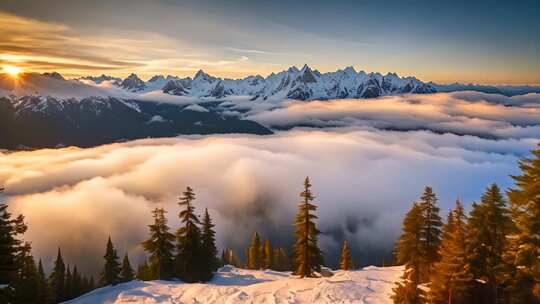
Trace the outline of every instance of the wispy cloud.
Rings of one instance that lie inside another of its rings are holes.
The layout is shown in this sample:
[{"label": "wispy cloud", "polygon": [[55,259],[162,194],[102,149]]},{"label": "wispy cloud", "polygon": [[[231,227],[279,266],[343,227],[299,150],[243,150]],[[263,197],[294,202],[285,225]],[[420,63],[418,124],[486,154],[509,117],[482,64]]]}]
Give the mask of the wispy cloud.
[{"label": "wispy cloud", "polygon": [[[0,11],[0,63],[7,64],[14,64],[28,70],[40,72],[55,70],[69,76],[75,76],[103,72],[115,75],[123,75],[134,72],[146,77],[158,73],[179,73],[204,69],[218,74],[229,73],[233,75],[239,72],[256,68],[246,55],[222,57],[185,42],[157,33],[139,31],[135,32],[110,29],[103,34],[98,34],[79,31],[66,25],[41,21],[11,14]],[[254,54],[257,50],[247,50]]]},{"label": "wispy cloud", "polygon": [[227,50],[240,53],[255,54],[275,54],[274,52],[264,51],[265,50],[249,49],[235,48],[231,47],[227,47],[226,50]]}]

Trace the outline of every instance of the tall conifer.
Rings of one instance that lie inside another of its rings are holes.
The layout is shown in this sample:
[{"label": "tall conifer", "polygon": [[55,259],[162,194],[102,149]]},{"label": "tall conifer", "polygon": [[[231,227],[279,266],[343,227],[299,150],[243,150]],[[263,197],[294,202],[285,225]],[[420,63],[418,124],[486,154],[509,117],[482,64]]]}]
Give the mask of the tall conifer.
[{"label": "tall conifer", "polygon": [[52,303],[50,286],[49,285],[43,268],[41,258],[38,263],[38,292],[37,290],[39,302],[38,303],[48,304]]},{"label": "tall conifer", "polygon": [[39,293],[37,292],[39,288],[39,282],[36,264],[31,253],[31,247],[29,243],[26,243],[21,246],[21,250],[17,256],[17,262],[20,267],[17,273],[17,277],[11,285],[13,292],[12,300],[11,303],[29,304],[38,303],[39,299]]},{"label": "tall conifer", "polygon": [[513,177],[516,186],[508,192],[512,212],[511,215],[516,227],[515,232],[508,238],[511,242],[506,254],[506,260],[510,266],[506,274],[506,281],[508,282],[510,294],[510,303],[514,304],[523,303],[539,304],[540,301],[540,249],[540,143],[538,148],[532,152],[532,158],[521,160],[519,164],[521,170],[521,174]]},{"label": "tall conifer", "polygon": [[[154,220],[153,224],[148,226],[150,230],[150,238],[142,243],[144,249],[150,256],[150,266],[149,275],[150,279],[167,279],[171,278],[173,274],[174,256],[174,243],[175,236],[170,232],[170,228],[167,224],[167,219],[165,215],[166,211],[162,208],[157,208],[152,211]],[[139,279],[143,280],[140,276]]]},{"label": "tall conifer", "polygon": [[124,256],[121,268],[120,274],[120,278],[121,282],[128,282],[133,280],[134,278],[134,272],[131,266],[127,252],[126,252]]},{"label": "tall conifer", "polygon": [[339,268],[342,270],[350,270],[354,268],[354,264],[350,255],[350,251],[349,244],[347,240],[344,240],[342,245],[342,249],[341,251]]},{"label": "tall conifer", "polygon": [[247,268],[250,269],[260,269],[261,267],[261,244],[260,237],[258,233],[259,232],[254,232],[250,245],[247,252],[248,253],[247,258]]},{"label": "tall conifer", "polygon": [[[20,266],[17,261],[17,256],[22,249],[22,242],[19,236],[26,232],[27,228],[24,222],[24,217],[21,215],[15,218],[7,211],[7,204],[0,203],[0,284],[10,284],[16,278],[17,272]],[[0,195],[4,189],[0,187]]]},{"label": "tall conifer", "polygon": [[106,252],[103,258],[105,261],[102,272],[101,271],[100,284],[101,286],[114,285],[118,284],[120,281],[120,267],[119,258],[116,250],[114,247],[110,237],[109,236],[106,247]]},{"label": "tall conifer", "polygon": [[273,249],[269,239],[268,239],[264,242],[263,249],[263,254],[264,252],[262,263],[262,268],[265,269],[272,269],[274,268],[273,261]]},{"label": "tall conifer", "polygon": [[195,210],[193,203],[195,199],[195,194],[192,189],[188,186],[180,199],[179,203],[180,207],[185,208],[179,214],[182,224],[178,230],[176,235],[177,241],[177,254],[176,259],[177,273],[178,277],[187,282],[196,282],[202,280],[202,274],[200,262],[201,261],[200,250],[201,245],[200,238],[200,222],[194,212]]},{"label": "tall conifer", "polygon": [[488,302],[497,303],[501,296],[502,287],[504,263],[503,256],[506,246],[506,237],[512,230],[512,224],[508,212],[504,198],[499,188],[496,184],[492,184],[483,195],[480,204],[474,203],[471,210],[468,223],[468,234],[466,240],[466,253],[468,262],[471,266],[471,270],[477,282],[485,282],[490,291]]},{"label": "tall conifer", "polygon": [[457,199],[454,210],[449,212],[447,222],[443,229],[443,237],[439,252],[441,260],[434,265],[431,279],[429,297],[431,303],[438,303],[442,304],[446,303],[465,304],[470,302],[470,294],[472,282],[472,274],[466,260],[467,256],[464,247],[466,236],[466,216],[462,204]]},{"label": "tall conifer", "polygon": [[422,257],[423,259],[420,270],[421,280],[424,281],[428,281],[431,274],[431,268],[435,262],[439,261],[439,246],[441,242],[441,238],[442,232],[441,233],[442,222],[437,204],[438,199],[437,198],[431,187],[426,187],[421,197],[419,204],[422,209],[423,216],[421,234],[422,244],[424,253]]},{"label": "tall conifer", "polygon": [[213,272],[218,269],[217,249],[215,243],[215,233],[213,229],[215,225],[213,224],[207,209],[205,209],[205,212],[202,225],[201,243],[202,259],[202,265],[203,269],[202,276],[202,280],[206,281],[210,280],[213,276]]},{"label": "tall conifer", "polygon": [[65,300],[65,280],[66,270],[64,262],[62,257],[60,248],[58,248],[57,257],[54,263],[54,267],[49,277],[49,279],[51,290],[53,302],[57,303]]},{"label": "tall conifer", "polygon": [[398,264],[405,264],[405,269],[404,274],[393,290],[394,294],[391,296],[395,304],[420,304],[425,302],[423,291],[418,287],[421,282],[421,268],[423,261],[423,256],[425,252],[425,247],[422,238],[422,231],[424,227],[423,215],[424,209],[419,203],[414,203],[411,209],[406,215],[403,222],[403,231],[396,245],[395,253]]},{"label": "tall conifer", "polygon": [[298,213],[294,221],[294,225],[296,229],[295,236],[296,240],[294,245],[295,263],[295,274],[301,277],[311,277],[315,276],[314,272],[320,271],[323,260],[322,253],[318,247],[318,235],[320,232],[316,227],[314,220],[318,217],[311,212],[315,212],[318,207],[311,202],[315,199],[311,191],[312,186],[308,177],[305,178],[304,185],[304,191],[300,192],[301,201],[298,206]]}]

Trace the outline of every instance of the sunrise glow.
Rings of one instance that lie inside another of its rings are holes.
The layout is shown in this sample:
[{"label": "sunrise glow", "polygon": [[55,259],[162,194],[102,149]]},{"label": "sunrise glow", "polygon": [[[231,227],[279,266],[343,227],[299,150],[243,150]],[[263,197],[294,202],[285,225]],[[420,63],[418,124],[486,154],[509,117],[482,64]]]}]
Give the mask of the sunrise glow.
[{"label": "sunrise glow", "polygon": [[21,72],[22,74],[22,69],[18,67],[10,65],[3,65],[2,68],[3,71],[13,77],[16,78],[18,77]]}]

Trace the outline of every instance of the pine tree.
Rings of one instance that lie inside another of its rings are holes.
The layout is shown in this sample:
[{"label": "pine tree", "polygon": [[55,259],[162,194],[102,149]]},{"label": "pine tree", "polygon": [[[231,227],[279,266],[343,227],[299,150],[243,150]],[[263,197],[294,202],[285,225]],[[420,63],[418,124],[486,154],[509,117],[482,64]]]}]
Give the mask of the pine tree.
[{"label": "pine tree", "polygon": [[322,253],[318,247],[317,243],[318,235],[320,232],[316,227],[314,220],[317,219],[317,215],[311,214],[318,208],[312,203],[314,197],[311,191],[311,184],[308,176],[305,178],[304,185],[304,191],[299,194],[302,199],[298,206],[298,213],[294,221],[294,225],[296,228],[295,236],[296,240],[294,245],[295,263],[295,274],[301,277],[313,277],[315,271],[320,271],[323,260]]},{"label": "pine tree", "polygon": [[472,274],[469,266],[466,261],[466,254],[464,247],[466,236],[466,216],[462,204],[457,200],[454,210],[449,212],[447,222],[443,229],[443,237],[439,252],[441,260],[434,265],[431,280],[429,296],[431,303],[438,303],[442,304],[446,303],[465,304],[470,302],[470,291],[472,284]]},{"label": "pine tree", "polygon": [[350,253],[349,244],[347,240],[344,240],[343,243],[340,257],[340,261],[339,268],[342,270],[350,270],[354,268],[354,264],[350,255]]},{"label": "pine tree", "polygon": [[540,254],[540,162],[540,143],[538,148],[532,152],[533,158],[521,160],[519,164],[521,171],[521,175],[513,176],[516,186],[507,193],[511,204],[511,213],[512,219],[516,226],[516,229],[509,238],[510,242],[505,259],[509,264],[506,274],[506,280],[509,285],[510,297],[510,302],[514,304],[523,303],[527,303],[536,304],[540,303],[540,261],[538,258]]},{"label": "pine tree", "polygon": [[89,291],[94,290],[96,288],[96,284],[93,276],[91,276],[89,281],[89,285],[90,289]]},{"label": "pine tree", "polygon": [[[7,210],[7,204],[0,203],[0,284],[10,284],[16,278],[18,270],[20,266],[17,262],[17,256],[22,249],[22,242],[19,236],[24,234],[26,232],[27,228],[24,222],[24,217],[21,215],[13,219],[11,215]],[[0,193],[2,193],[4,189],[0,187]]]},{"label": "pine tree", "polygon": [[203,281],[209,281],[213,276],[213,272],[218,269],[217,249],[215,243],[215,233],[213,229],[215,225],[213,224],[207,209],[205,209],[205,212],[202,225],[201,243],[202,259],[202,265],[203,269],[202,278]]},{"label": "pine tree", "polygon": [[119,274],[120,276],[120,267],[118,255],[116,250],[113,245],[110,236],[107,242],[105,255],[103,257],[105,261],[101,274],[100,283],[101,286],[114,285],[118,284],[120,281]]},{"label": "pine tree", "polygon": [[418,287],[421,282],[421,267],[423,260],[423,256],[425,252],[425,247],[422,238],[422,234],[424,226],[424,208],[418,203],[414,203],[411,209],[406,215],[403,222],[403,231],[397,243],[395,251],[396,257],[398,264],[405,264],[405,271],[401,279],[396,285],[392,298],[395,304],[420,304],[425,302],[422,290]]},{"label": "pine tree", "polygon": [[134,272],[130,264],[129,258],[127,252],[126,252],[124,256],[121,268],[120,275],[120,281],[123,282],[128,282],[133,280],[134,278]]},{"label": "pine tree", "polygon": [[38,263],[38,287],[37,291],[38,297],[38,303],[47,304],[48,304],[52,303],[51,292],[49,284],[48,284],[46,276],[43,268],[41,258]]},{"label": "pine tree", "polygon": [[512,224],[509,217],[505,201],[497,185],[493,183],[482,196],[480,204],[473,203],[472,210],[469,217],[468,226],[468,233],[466,245],[466,253],[468,262],[471,266],[471,271],[474,275],[474,279],[486,282],[486,286],[490,289],[489,302],[494,303],[498,303],[500,296],[501,284],[504,275],[502,271],[504,267],[503,255],[506,247],[506,235],[510,233],[512,229]]},{"label": "pine tree", "polygon": [[238,267],[239,265],[236,255],[233,249],[227,248],[225,250],[226,258],[224,263],[232,266]]},{"label": "pine tree", "polygon": [[73,287],[72,276],[71,271],[69,263],[66,268],[65,285],[65,299],[68,300],[73,298]]},{"label": "pine tree", "polygon": [[437,206],[437,198],[431,187],[426,187],[419,203],[423,213],[423,223],[421,233],[422,244],[424,253],[422,257],[423,259],[421,264],[420,275],[422,282],[428,281],[431,274],[431,269],[434,263],[440,260],[438,249],[441,242],[441,233],[442,221],[439,215],[439,209]]},{"label": "pine tree", "polygon": [[37,291],[39,287],[37,268],[31,252],[31,248],[29,243],[25,243],[17,256],[17,261],[19,268],[17,275],[11,286],[13,290],[12,303],[29,304],[37,303],[39,300]]},{"label": "pine tree", "polygon": [[49,278],[53,302],[57,303],[62,302],[65,298],[65,280],[66,270],[64,262],[62,257],[60,247],[58,250],[57,257],[55,261],[53,270],[50,275]]},{"label": "pine tree", "polygon": [[270,240],[267,239],[264,243],[263,248],[263,253],[262,268],[265,269],[272,269],[274,268],[273,259],[273,250],[271,245]]},{"label": "pine tree", "polygon": [[78,297],[84,293],[83,287],[82,284],[82,278],[80,274],[76,265],[73,266],[72,277],[72,285],[71,290],[72,294],[72,298],[74,298]]},{"label": "pine tree", "polygon": [[176,237],[177,239],[177,254],[176,258],[177,276],[184,281],[189,283],[198,281],[202,279],[200,260],[200,230],[198,226],[200,222],[194,212],[193,201],[196,199],[193,190],[188,186],[180,199],[179,205],[185,209],[180,212],[179,216],[183,225],[178,229]]},{"label": "pine tree", "polygon": [[220,257],[220,265],[221,267],[226,265],[228,264],[227,257],[227,253],[226,249],[222,249]]},{"label": "pine tree", "polygon": [[144,263],[140,264],[139,265],[137,271],[137,276],[136,274],[137,279],[143,281],[147,281],[152,280],[152,276],[150,268],[145,258]]},{"label": "pine tree", "polygon": [[170,228],[167,224],[167,219],[165,215],[166,211],[162,208],[157,208],[152,211],[154,220],[154,224],[148,226],[150,230],[150,238],[142,243],[144,249],[150,256],[150,279],[168,279],[172,277],[173,271],[172,271],[174,263],[173,259],[174,243],[175,236],[170,232]]},{"label": "pine tree", "polygon": [[260,269],[261,267],[261,243],[259,234],[255,231],[252,238],[251,243],[248,249],[247,262],[247,268],[250,269]]}]

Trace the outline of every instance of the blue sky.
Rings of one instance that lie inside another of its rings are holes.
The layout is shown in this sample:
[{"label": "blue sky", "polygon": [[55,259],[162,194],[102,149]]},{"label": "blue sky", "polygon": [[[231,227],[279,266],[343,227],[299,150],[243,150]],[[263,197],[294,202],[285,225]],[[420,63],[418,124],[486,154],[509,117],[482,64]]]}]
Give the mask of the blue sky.
[{"label": "blue sky", "polygon": [[[249,1],[141,1],[34,1],[0,1],[0,11],[11,24],[27,24],[16,30],[10,30],[8,23],[0,31],[0,63],[21,65],[26,69],[39,71],[55,69],[69,75],[105,73],[122,76],[134,71],[146,78],[157,73],[181,75],[192,75],[199,67],[219,76],[238,77],[256,73],[264,75],[295,65],[300,66],[306,63],[324,72],[351,65],[360,70],[397,73],[440,82],[468,82],[505,84],[540,84],[540,1]],[[21,36],[25,37],[25,45],[18,45]],[[49,26],[53,29],[36,34]]]}]

